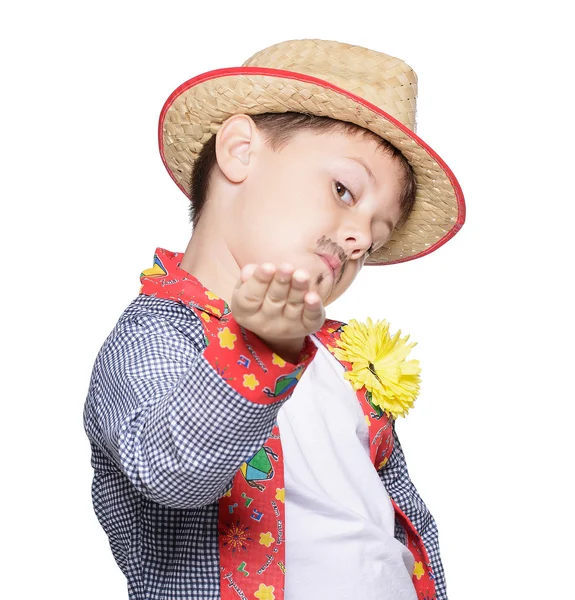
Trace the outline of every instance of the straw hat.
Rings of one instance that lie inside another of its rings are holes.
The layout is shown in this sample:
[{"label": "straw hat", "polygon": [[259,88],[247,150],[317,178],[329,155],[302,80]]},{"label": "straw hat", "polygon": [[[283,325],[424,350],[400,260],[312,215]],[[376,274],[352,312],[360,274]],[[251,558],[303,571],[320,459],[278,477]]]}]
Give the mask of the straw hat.
[{"label": "straw hat", "polygon": [[441,158],[415,134],[416,118],[417,76],[403,60],[373,50],[333,41],[311,40],[295,40],[281,43],[260,51],[245,62],[243,66],[210,71],[185,82],[172,93],[164,105],[159,119],[159,142],[162,159],[171,176],[183,192],[189,197],[192,166],[203,146],[227,118],[236,113],[255,114],[270,112],[302,112],[352,122],[386,139],[399,149],[412,166],[417,182],[416,200],[410,217],[402,227],[394,232],[387,244],[369,257],[364,264],[392,264],[414,259],[430,253],[451,239],[463,225],[465,218],[465,204],[461,189],[453,173]]}]

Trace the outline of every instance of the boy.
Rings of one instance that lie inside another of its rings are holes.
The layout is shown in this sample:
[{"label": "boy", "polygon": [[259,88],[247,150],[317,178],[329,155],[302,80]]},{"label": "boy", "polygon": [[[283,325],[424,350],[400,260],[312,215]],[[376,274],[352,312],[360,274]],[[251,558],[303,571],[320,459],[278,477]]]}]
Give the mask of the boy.
[{"label": "boy", "polygon": [[168,98],[160,118],[160,152],[171,176],[192,201],[193,235],[184,254],[157,248],[153,267],[141,273],[141,293],[127,308],[97,356],[83,415],[92,450],[94,508],[134,599],[212,599],[305,600],[324,596],[329,600],[447,598],[435,523],[410,480],[393,423],[408,410],[417,392],[418,369],[403,360],[409,348],[397,337],[385,343],[402,357],[389,366],[390,353],[383,355],[383,329],[379,326],[346,327],[325,318],[325,307],[346,291],[363,265],[408,261],[433,251],[454,235],[464,222],[464,202],[458,183],[442,160],[414,134],[416,78],[404,62],[374,51],[335,42],[302,40],[282,43],[258,53],[242,67],[209,72],[183,84]]}]

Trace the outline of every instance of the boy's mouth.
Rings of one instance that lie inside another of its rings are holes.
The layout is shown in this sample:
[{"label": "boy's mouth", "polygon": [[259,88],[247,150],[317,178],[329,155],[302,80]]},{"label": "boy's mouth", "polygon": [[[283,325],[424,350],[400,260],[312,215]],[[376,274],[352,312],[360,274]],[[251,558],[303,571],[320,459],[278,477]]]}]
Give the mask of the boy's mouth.
[{"label": "boy's mouth", "polygon": [[335,280],[338,275],[341,268],[341,263],[340,259],[336,256],[325,253],[318,254],[326,263],[330,269],[332,276]]}]

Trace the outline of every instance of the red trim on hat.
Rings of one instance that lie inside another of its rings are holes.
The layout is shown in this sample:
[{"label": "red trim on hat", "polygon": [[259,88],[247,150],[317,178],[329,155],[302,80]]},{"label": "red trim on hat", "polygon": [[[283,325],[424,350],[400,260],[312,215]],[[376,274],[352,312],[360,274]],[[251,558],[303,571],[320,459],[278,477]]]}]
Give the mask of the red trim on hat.
[{"label": "red trim on hat", "polygon": [[[271,76],[311,83],[330,89],[351,99],[380,115],[400,129],[428,153],[442,168],[452,183],[456,196],[458,207],[458,217],[456,222],[450,230],[437,242],[425,250],[412,256],[383,263],[380,266],[404,262],[427,255],[443,245],[459,231],[465,222],[466,210],[463,193],[460,185],[452,171],[436,152],[416,134],[402,123],[375,105],[356,95],[319,78],[297,72],[261,67],[233,67],[214,70],[199,75],[185,82],[175,89],[164,104],[159,118],[158,135],[159,147],[162,160],[169,174],[176,184],[188,198],[188,195],[184,188],[179,184],[168,167],[164,154],[163,135],[163,124],[165,116],[175,99],[181,94],[189,89],[206,81],[213,79],[230,76],[249,75]],[[375,264],[367,266],[378,266]]]}]

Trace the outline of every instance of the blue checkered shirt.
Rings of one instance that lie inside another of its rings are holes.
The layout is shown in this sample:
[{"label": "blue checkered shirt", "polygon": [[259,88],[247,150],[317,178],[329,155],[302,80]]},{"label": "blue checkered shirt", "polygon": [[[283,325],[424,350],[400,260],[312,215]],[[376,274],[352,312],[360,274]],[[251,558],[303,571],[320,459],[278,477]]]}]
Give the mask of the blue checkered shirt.
[{"label": "blue checkered shirt", "polygon": [[[202,355],[205,344],[202,324],[193,310],[173,300],[141,295],[130,303],[99,351],[94,365],[84,409],[84,427],[90,441],[93,470],[92,497],[95,513],[108,538],[115,560],[126,577],[130,600],[220,600],[220,582],[218,530],[218,499],[229,490],[241,464],[255,454],[269,437],[284,400],[271,404],[256,404],[244,398],[224,381]],[[445,578],[440,556],[436,523],[410,480],[403,452],[394,430],[395,445],[389,461],[378,473],[388,492],[417,528],[426,546],[434,572],[438,600],[446,600]],[[396,537],[405,544],[401,528],[396,527]]]}]

